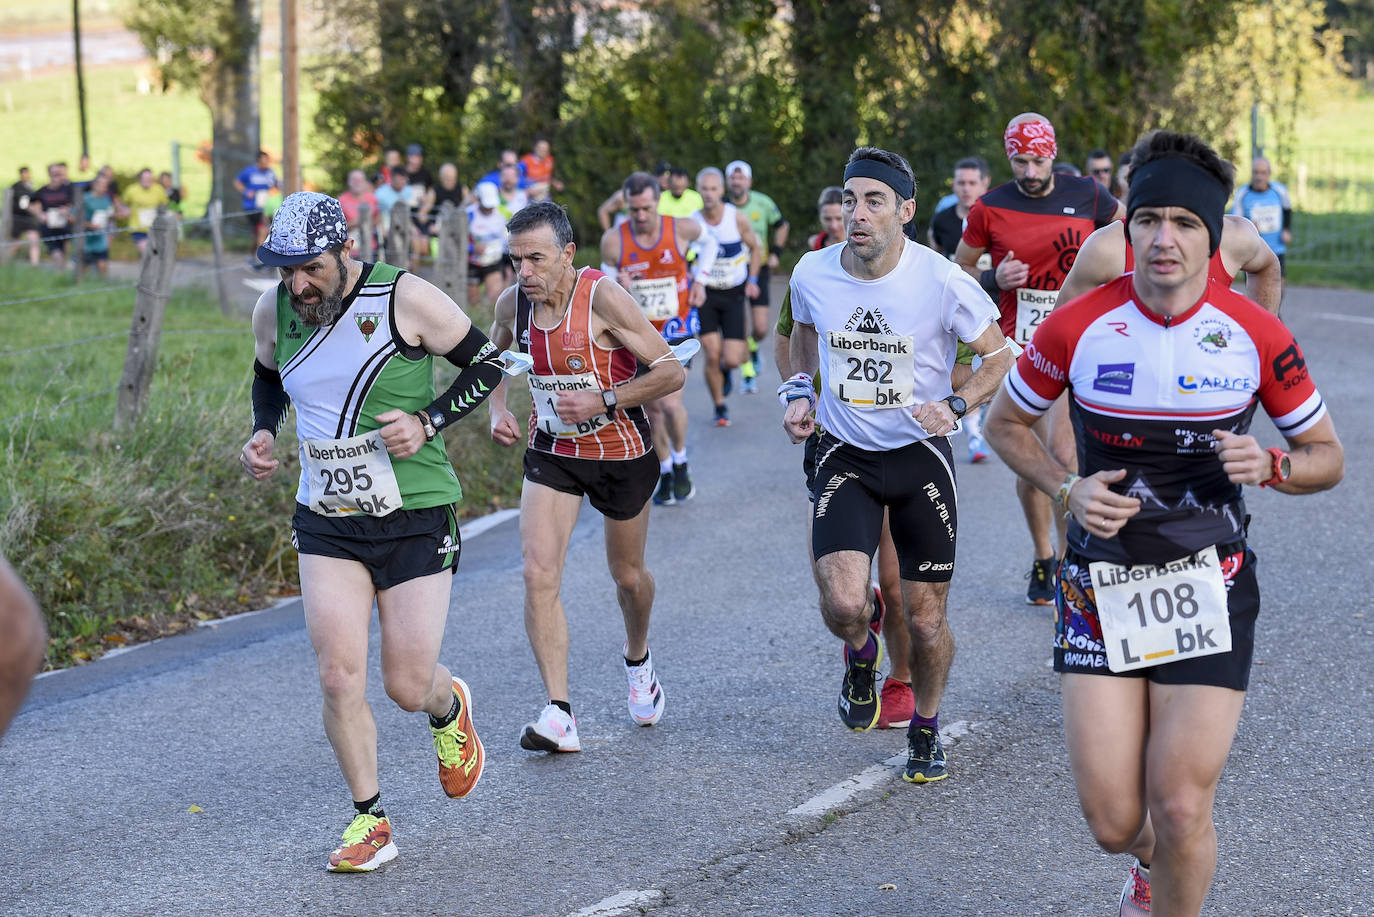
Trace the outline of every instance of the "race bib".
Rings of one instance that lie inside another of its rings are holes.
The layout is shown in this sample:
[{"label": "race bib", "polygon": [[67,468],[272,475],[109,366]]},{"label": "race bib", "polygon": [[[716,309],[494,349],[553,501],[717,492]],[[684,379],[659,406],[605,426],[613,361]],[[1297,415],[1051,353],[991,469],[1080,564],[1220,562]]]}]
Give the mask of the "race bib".
[{"label": "race bib", "polygon": [[59,229],[67,226],[67,217],[61,208],[55,207],[44,210],[44,214],[45,224],[47,228],[54,229]]},{"label": "race bib", "polygon": [[1226,590],[1216,547],[1209,547],[1193,555],[1166,564],[1125,566],[1104,562],[1094,562],[1089,565],[1110,671],[1123,672],[1208,655],[1231,651],[1231,639]]},{"label": "race bib", "polygon": [[138,210],[137,217],[139,225],[150,228],[155,220],[157,215],[156,207]]},{"label": "race bib", "polygon": [[678,315],[678,304],[677,281],[674,277],[636,279],[631,281],[629,291],[638,303],[643,314],[650,321],[664,321]]},{"label": "race bib", "polygon": [[727,289],[737,286],[747,278],[747,255],[742,252],[736,256],[728,258],[718,257],[713,263],[707,277],[707,285],[717,289]]},{"label": "race bib", "polygon": [[30,195],[24,194],[19,196],[17,204],[17,209],[24,211],[27,211],[31,202]]},{"label": "race bib", "polygon": [[593,433],[611,422],[605,413],[600,413],[588,420],[572,424],[566,423],[558,417],[556,409],[557,397],[560,392],[587,391],[601,392],[595,374],[587,373],[576,375],[537,375],[530,373],[527,378],[536,413],[536,425],[541,431],[559,438],[572,438]]},{"label": "race bib", "polygon": [[380,517],[401,508],[401,496],[389,455],[382,440],[379,429],[349,438],[306,440],[302,442],[304,465],[308,483],[310,510],[324,516],[363,514]]},{"label": "race bib", "polygon": [[476,257],[475,263],[482,267],[488,267],[501,261],[505,253],[502,239],[485,239],[474,244],[474,250]]},{"label": "race bib", "polygon": [[103,230],[108,226],[110,215],[110,210],[98,210],[93,213],[90,222],[99,230]]},{"label": "race bib", "polygon": [[828,382],[830,390],[840,402],[854,408],[868,410],[906,407],[912,404],[914,384],[913,338],[909,336],[889,335],[864,332],[830,330],[828,334],[829,355]]},{"label": "race bib", "polygon": [[254,207],[257,209],[264,209],[267,202],[268,196],[268,190],[257,190],[253,195]]},{"label": "race bib", "polygon": [[1266,204],[1253,207],[1250,217],[1256,228],[1262,234],[1273,234],[1282,230],[1282,208],[1276,204]]},{"label": "race bib", "polygon": [[1023,345],[1029,342],[1037,327],[1054,308],[1058,291],[1048,290],[1039,290],[1023,287],[1016,290],[1017,304],[1016,336],[1018,343]]}]

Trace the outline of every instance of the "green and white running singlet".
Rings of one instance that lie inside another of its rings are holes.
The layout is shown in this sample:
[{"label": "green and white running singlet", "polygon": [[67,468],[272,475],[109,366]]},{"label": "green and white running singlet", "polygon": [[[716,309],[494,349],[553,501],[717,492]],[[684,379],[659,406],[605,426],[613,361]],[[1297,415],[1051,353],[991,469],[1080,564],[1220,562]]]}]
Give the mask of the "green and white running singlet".
[{"label": "green and white running singlet", "polygon": [[435,398],[433,358],[424,348],[407,344],[394,329],[396,282],[405,271],[387,264],[364,264],[358,285],[344,301],[345,311],[332,325],[317,327],[303,323],[290,305],[285,285],[278,285],[275,357],[283,384],[296,410],[302,472],[296,501],[325,516],[364,514],[382,517],[397,509],[421,509],[458,502],[463,492],[439,436],[424,444],[417,454],[405,459],[392,458],[380,442],[378,415],[395,408],[410,413],[427,407]]}]

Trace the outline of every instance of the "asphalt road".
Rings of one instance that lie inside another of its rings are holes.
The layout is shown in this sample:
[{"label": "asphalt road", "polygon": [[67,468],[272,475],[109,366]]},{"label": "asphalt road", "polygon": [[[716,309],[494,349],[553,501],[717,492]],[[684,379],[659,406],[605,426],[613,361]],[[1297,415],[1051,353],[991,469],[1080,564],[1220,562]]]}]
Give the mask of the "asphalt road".
[{"label": "asphalt road", "polygon": [[[374,662],[368,691],[379,723],[382,788],[401,856],[377,874],[339,877],[321,868],[352,812],[319,720],[319,691],[297,601],[43,679],[0,747],[9,841],[0,848],[0,912],[15,914],[672,915],[1112,915],[1129,860],[1098,852],[1078,811],[1064,753],[1056,680],[1049,667],[1050,612],[1022,604],[1031,551],[1005,466],[960,464],[960,554],[949,611],[959,648],[941,718],[950,737],[950,780],[920,788],[898,779],[904,732],[849,733],[836,719],[840,645],[823,630],[807,566],[800,450],[787,444],[771,394],[732,397],[733,428],[713,429],[699,369],[688,380],[697,498],[686,506],[654,508],[648,556],[659,589],[651,640],[668,701],[661,724],[641,729],[628,719],[619,653],[623,636],[596,518],[585,513],[571,546],[563,590],[572,628],[571,681],[584,752],[554,757],[519,750],[518,733],[545,702],[523,632],[518,540],[513,519],[466,540],[442,658],[473,686],[475,723],[487,749],[486,772],[472,797],[454,802],[442,796],[423,718],[402,713],[385,698]],[[1284,316],[1297,333],[1347,449],[1347,478],[1337,490],[1305,498],[1252,491],[1253,535],[1264,599],[1250,697],[1216,804],[1220,863],[1206,913],[1233,915],[1367,914],[1374,887],[1371,565],[1370,409],[1363,372],[1374,337],[1374,295],[1291,291]],[[1279,438],[1262,418],[1255,430],[1268,443]]]}]

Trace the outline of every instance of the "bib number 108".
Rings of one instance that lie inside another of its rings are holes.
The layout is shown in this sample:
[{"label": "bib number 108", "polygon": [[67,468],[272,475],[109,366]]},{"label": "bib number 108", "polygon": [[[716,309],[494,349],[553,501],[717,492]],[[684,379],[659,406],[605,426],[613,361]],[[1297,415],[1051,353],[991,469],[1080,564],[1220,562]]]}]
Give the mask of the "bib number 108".
[{"label": "bib number 108", "polygon": [[351,468],[337,467],[320,469],[324,496],[345,496],[356,492],[370,492],[373,488],[373,478],[368,473],[366,464],[357,464]]},{"label": "bib number 108", "polygon": [[[1149,614],[1157,623],[1166,624],[1173,620],[1176,614],[1179,618],[1190,619],[1196,616],[1200,609],[1199,604],[1194,596],[1194,587],[1188,582],[1176,584],[1173,589],[1157,588],[1151,591],[1148,596]],[[1145,629],[1149,624],[1147,617],[1146,601],[1142,593],[1137,592],[1127,601],[1127,608],[1135,611],[1139,618],[1140,627]]]},{"label": "bib number 108", "polygon": [[891,383],[893,366],[889,361],[872,358],[861,359],[851,356],[846,358],[846,362],[851,369],[846,378],[851,381],[863,381],[873,383]]}]

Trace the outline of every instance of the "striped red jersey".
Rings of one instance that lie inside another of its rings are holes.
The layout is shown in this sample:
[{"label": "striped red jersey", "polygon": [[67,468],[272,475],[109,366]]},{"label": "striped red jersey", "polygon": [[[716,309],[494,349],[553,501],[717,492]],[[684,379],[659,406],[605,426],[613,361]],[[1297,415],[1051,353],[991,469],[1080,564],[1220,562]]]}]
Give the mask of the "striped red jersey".
[{"label": "striped red jersey", "polygon": [[1053,307],[1056,294],[1072,266],[1084,237],[1114,220],[1117,202],[1095,179],[1058,173],[1054,177],[1054,189],[1044,198],[1027,197],[1013,180],[992,189],[974,202],[967,217],[962,238],[969,246],[988,250],[995,269],[1009,252],[1029,266],[1029,276],[1025,286],[1018,290],[1001,290],[998,300],[1001,331],[1023,344]]},{"label": "striped red jersey", "polygon": [[641,247],[635,240],[630,220],[623,221],[619,227],[621,252],[618,267],[625,279],[627,287],[645,316],[661,334],[674,318],[675,337],[682,337],[690,319],[688,267],[677,246],[676,217],[660,216],[659,234],[655,243],[649,248]]},{"label": "striped red jersey", "polygon": [[603,348],[594,340],[591,303],[598,284],[607,276],[597,269],[581,268],[563,318],[552,328],[542,328],[533,322],[533,307],[522,291],[518,293],[516,316],[516,337],[520,350],[530,354],[535,362],[527,377],[534,405],[530,414],[528,447],[534,450],[574,458],[609,460],[624,460],[642,457],[651,447],[650,426],[642,406],[615,410],[613,418],[602,413],[578,424],[568,424],[559,419],[555,409],[559,391],[593,391],[599,394],[634,377],[640,366],[634,354],[622,347]]},{"label": "striped red jersey", "polygon": [[1246,434],[1259,404],[1284,436],[1293,437],[1313,427],[1327,412],[1293,335],[1276,316],[1225,286],[1210,281],[1201,299],[1184,314],[1165,319],[1137,303],[1129,274],[1059,306],[1041,325],[1003,384],[1016,405],[1030,414],[1041,415],[1067,388],[1081,474],[1125,468],[1126,475],[1112,490],[1141,500],[1141,509],[1112,540],[1096,538],[1072,521],[1068,543],[1087,558],[1122,563],[1162,563],[1205,547],[1243,540],[1245,512],[1241,486],[1231,482],[1214,452],[1214,429]]}]

